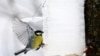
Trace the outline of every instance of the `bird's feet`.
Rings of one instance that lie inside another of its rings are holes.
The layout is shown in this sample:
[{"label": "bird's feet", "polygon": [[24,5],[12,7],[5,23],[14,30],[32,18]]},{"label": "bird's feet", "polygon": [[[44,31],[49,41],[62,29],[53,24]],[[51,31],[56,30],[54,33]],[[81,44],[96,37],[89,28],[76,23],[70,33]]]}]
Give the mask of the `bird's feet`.
[{"label": "bird's feet", "polygon": [[42,49],[45,45],[43,42],[41,45]]}]

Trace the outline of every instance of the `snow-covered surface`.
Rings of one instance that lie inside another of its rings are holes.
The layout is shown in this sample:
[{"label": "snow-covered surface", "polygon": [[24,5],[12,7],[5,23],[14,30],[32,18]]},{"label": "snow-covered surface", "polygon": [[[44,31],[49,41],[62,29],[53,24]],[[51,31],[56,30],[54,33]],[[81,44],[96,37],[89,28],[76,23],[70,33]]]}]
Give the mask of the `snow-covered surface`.
[{"label": "snow-covered surface", "polygon": [[[13,31],[13,23],[12,22],[14,18],[13,16],[16,15],[17,15],[17,16],[19,19],[26,18],[30,17],[28,18],[32,17],[35,12],[40,5],[40,2],[42,1],[36,0],[0,0],[0,56],[15,56],[14,53],[26,47],[22,45],[18,39],[16,35]],[[41,48],[39,51],[34,51],[32,50],[27,53],[28,54],[23,54],[23,53],[17,56],[43,56],[43,53]],[[41,12],[41,8],[40,7],[40,11],[36,13],[35,17],[36,16],[40,16],[38,17],[42,16]],[[36,20],[35,23],[37,23]]]},{"label": "snow-covered surface", "polygon": [[46,29],[44,28],[45,31],[47,31],[46,35],[44,34],[45,38],[44,41],[45,39],[44,43],[45,41],[46,45],[44,49],[45,56],[61,55],[65,56],[63,55],[68,55],[73,54],[82,55],[82,53],[85,47],[85,38],[84,25],[85,27],[84,22],[84,0],[47,0],[47,2],[45,6],[47,8],[44,8],[44,10],[48,10],[47,21],[47,27]]},{"label": "snow-covered surface", "polygon": [[[46,0],[46,4],[44,6],[43,10],[41,9],[37,12],[35,16],[43,17],[44,36],[44,41],[46,44],[46,45],[43,50],[41,49],[38,51],[34,51],[32,50],[28,52],[28,53],[24,55],[25,54],[21,54],[18,56],[42,56],[61,55],[63,56],[69,54],[73,54],[75,53],[81,55],[83,50],[85,46],[84,26],[84,15],[83,8],[84,10],[83,4],[84,6],[84,0]],[[14,33],[12,28],[14,27],[12,25],[13,15],[17,15],[17,17],[21,19],[24,18],[31,18],[34,14],[35,12],[38,8],[39,7],[42,0],[0,0],[0,56],[14,56],[14,52],[18,51],[19,50],[24,48],[26,46],[23,46],[17,38],[17,37]],[[41,19],[40,21],[42,22]],[[44,55],[43,53],[44,50]],[[36,25],[35,27],[37,27]]]}]

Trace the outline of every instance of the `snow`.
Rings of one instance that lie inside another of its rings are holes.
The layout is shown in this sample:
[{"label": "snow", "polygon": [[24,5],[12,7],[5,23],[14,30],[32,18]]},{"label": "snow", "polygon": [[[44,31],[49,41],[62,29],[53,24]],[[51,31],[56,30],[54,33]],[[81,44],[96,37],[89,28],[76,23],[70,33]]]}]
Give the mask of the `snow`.
[{"label": "snow", "polygon": [[[85,40],[84,23],[84,0],[46,0],[46,4],[44,5],[43,10],[41,8],[40,11],[34,16],[39,16],[40,18],[43,14],[43,21],[44,39],[44,43],[46,44],[44,48],[37,51],[32,50],[30,51],[26,54],[21,54],[17,56],[52,56],[58,55],[63,56],[67,55],[74,54],[82,55],[82,51],[84,50],[85,46]],[[22,19],[23,18],[31,18],[31,17],[37,9],[35,8],[39,7],[40,2],[41,2],[40,0],[12,0],[13,1],[12,4],[8,2],[11,0],[1,0],[0,1],[0,56],[15,56],[14,53],[15,52],[19,50],[24,48],[26,46],[23,46],[17,38],[17,37],[13,31],[13,24],[12,26],[13,14],[19,15],[18,16],[18,18]],[[37,2],[35,3],[34,1],[35,1]]]},{"label": "snow", "polygon": [[[0,56],[15,56],[14,53],[26,47],[21,44],[13,30],[13,25],[12,20],[14,19],[13,15],[14,16],[13,14],[17,15],[19,19],[20,17],[20,19],[23,18],[30,17],[31,16],[32,18],[34,11],[35,13],[35,9],[31,9],[36,7],[34,7],[34,4],[32,7],[33,2],[32,1],[34,0],[12,0],[12,3],[8,3],[11,1],[9,0],[0,0]],[[32,50],[27,53],[28,54],[23,54],[23,53],[17,56],[43,56],[43,53],[41,48],[39,51],[36,51]],[[36,13],[38,14],[35,16],[41,16],[41,11]],[[18,6],[22,7],[21,6],[25,9],[21,10],[23,9],[18,7]],[[38,2],[37,4],[37,8],[39,6]]]},{"label": "snow", "polygon": [[[46,8],[43,9],[48,11],[48,15],[45,16],[49,17],[47,19],[48,24],[47,22],[46,26],[47,24],[47,28],[44,28],[44,29],[46,33],[44,35],[45,39],[44,37],[44,42],[46,43],[46,47],[44,48],[44,52],[45,56],[52,56],[61,55],[65,56],[63,55],[68,55],[73,54],[82,55],[83,50],[85,47],[85,36],[84,32],[85,34],[84,29],[84,9],[83,11],[84,7],[84,0],[79,1],[81,0],[48,0],[45,6]],[[47,14],[46,12],[45,14]],[[46,27],[45,25],[44,27]]]}]

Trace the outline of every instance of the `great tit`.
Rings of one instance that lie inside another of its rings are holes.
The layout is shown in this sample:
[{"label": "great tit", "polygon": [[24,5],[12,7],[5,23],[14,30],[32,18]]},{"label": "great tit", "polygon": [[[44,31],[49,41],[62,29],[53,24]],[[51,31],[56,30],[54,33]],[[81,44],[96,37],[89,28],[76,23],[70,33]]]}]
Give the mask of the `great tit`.
[{"label": "great tit", "polygon": [[32,28],[29,24],[18,19],[17,19],[12,22],[14,22],[13,27],[13,29],[16,35],[20,41],[20,42],[26,46],[25,48],[19,51],[14,53],[16,55],[17,55],[24,52],[25,55],[29,50],[33,49],[36,50],[41,49],[39,48],[44,46],[42,34],[43,34],[43,31],[39,29],[40,30],[36,30]]},{"label": "great tit", "polygon": [[43,42],[42,32],[43,33],[41,30],[37,30],[36,32],[35,30],[35,36],[32,36],[30,40],[28,45],[27,45],[25,49],[22,50],[15,53],[15,55],[17,55],[23,52],[24,52],[24,54],[28,53],[26,52],[32,49],[37,50],[41,47],[43,47],[44,43]]}]

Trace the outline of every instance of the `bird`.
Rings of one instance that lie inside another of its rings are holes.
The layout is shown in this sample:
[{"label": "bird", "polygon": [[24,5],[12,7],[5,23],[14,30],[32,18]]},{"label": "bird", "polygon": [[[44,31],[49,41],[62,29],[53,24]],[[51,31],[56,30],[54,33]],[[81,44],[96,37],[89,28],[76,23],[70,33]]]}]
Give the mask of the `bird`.
[{"label": "bird", "polygon": [[35,35],[37,36],[32,36],[32,38],[31,38],[29,43],[26,47],[26,48],[22,50],[15,53],[15,55],[17,55],[23,52],[24,52],[25,55],[27,52],[28,51],[31,49],[39,50],[41,46],[42,47],[44,45],[42,35],[43,32],[41,30],[37,30],[36,32],[35,30]]},{"label": "bird", "polygon": [[13,29],[15,33],[20,41],[20,42],[26,46],[25,48],[19,51],[14,53],[16,55],[18,55],[22,53],[26,54],[29,50],[33,50],[32,49],[36,51],[40,49],[41,46],[42,48],[45,44],[43,42],[43,35],[42,37],[43,31],[40,29],[36,29],[31,27],[29,23],[28,25],[28,23],[23,21],[19,19],[16,19],[12,22],[14,22],[13,27]]}]

